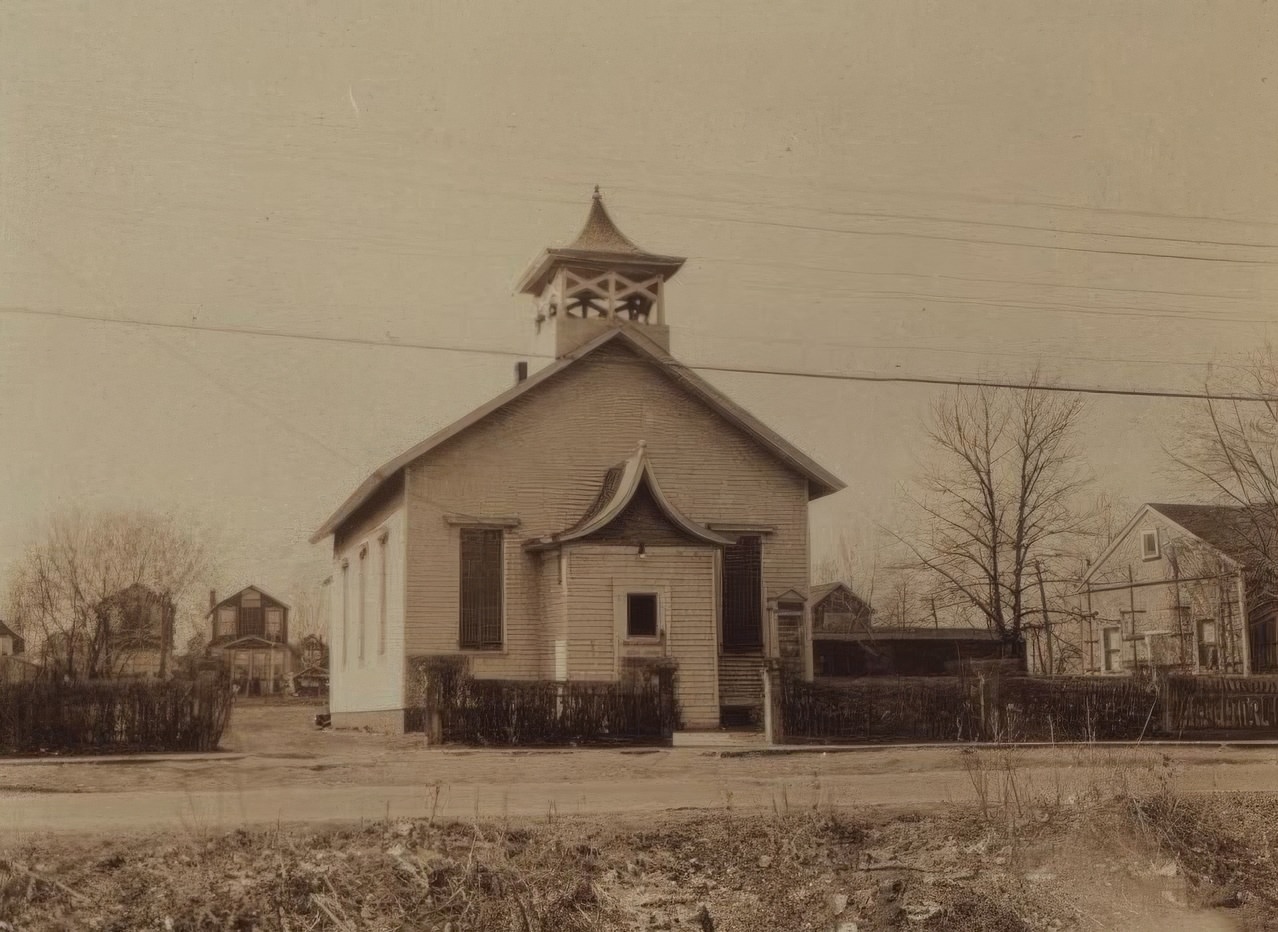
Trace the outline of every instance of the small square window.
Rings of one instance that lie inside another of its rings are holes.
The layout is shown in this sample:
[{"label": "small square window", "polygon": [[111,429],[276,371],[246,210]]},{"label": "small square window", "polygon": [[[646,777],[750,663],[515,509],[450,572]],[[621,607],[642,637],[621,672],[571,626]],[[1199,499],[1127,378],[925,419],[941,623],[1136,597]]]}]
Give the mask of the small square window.
[{"label": "small square window", "polygon": [[1149,529],[1141,532],[1141,544],[1142,558],[1146,560],[1151,560],[1158,559],[1160,555],[1158,533],[1157,529]]},{"label": "small square window", "polygon": [[649,593],[629,593],[627,597],[627,638],[657,637],[657,595]]}]

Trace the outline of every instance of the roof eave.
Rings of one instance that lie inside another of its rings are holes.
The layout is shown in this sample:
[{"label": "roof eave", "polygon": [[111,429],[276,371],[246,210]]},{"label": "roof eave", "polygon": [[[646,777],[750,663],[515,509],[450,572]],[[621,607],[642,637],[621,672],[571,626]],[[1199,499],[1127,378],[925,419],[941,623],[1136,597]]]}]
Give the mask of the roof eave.
[{"label": "roof eave", "polygon": [[561,372],[575,362],[615,339],[624,339],[717,411],[722,416],[750,436],[807,480],[810,501],[847,489],[846,484],[761,423],[704,380],[694,374],[657,344],[627,328],[618,327],[610,329],[435,433],[384,465],[361,484],[309,539],[314,545],[335,532],[383,483],[392,479],[406,466],[440,444],[462,432],[497,410]]},{"label": "roof eave", "polygon": [[539,295],[558,264],[573,263],[605,269],[610,268],[637,268],[659,274],[667,280],[673,277],[686,262],[687,258],[645,253],[627,254],[565,248],[545,249],[529,266],[521,276],[516,287],[518,293]]}]

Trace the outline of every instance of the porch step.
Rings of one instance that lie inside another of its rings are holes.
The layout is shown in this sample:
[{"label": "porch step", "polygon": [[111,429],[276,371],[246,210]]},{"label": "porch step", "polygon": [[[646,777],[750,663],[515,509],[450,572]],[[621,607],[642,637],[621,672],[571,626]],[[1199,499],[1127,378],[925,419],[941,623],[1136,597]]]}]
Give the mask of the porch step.
[{"label": "porch step", "polygon": [[724,654],[719,657],[719,687],[721,707],[759,707],[762,703],[762,657],[758,655],[742,655]]}]

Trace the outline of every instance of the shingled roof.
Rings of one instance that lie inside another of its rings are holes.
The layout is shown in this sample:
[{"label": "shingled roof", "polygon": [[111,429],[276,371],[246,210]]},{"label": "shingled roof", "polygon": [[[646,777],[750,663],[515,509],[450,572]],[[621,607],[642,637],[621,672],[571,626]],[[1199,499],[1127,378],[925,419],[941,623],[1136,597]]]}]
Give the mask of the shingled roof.
[{"label": "shingled roof", "polygon": [[1274,553],[1274,543],[1278,540],[1278,527],[1272,509],[1259,507],[1189,504],[1150,503],[1149,507],[1231,558],[1245,563],[1253,561],[1258,553]]}]

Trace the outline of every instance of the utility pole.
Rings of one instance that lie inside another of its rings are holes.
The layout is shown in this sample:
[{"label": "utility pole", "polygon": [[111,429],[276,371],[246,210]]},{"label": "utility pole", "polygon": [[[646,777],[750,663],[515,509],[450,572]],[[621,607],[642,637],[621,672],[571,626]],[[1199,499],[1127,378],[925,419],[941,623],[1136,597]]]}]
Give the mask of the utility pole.
[{"label": "utility pole", "polygon": [[1051,626],[1047,605],[1042,571],[1041,560],[1036,559],[1035,563],[1037,578],[1046,644],[1048,672],[1049,676],[1055,674],[1054,650]]}]

